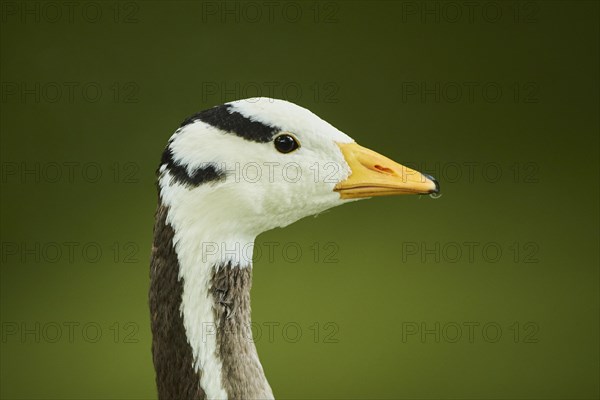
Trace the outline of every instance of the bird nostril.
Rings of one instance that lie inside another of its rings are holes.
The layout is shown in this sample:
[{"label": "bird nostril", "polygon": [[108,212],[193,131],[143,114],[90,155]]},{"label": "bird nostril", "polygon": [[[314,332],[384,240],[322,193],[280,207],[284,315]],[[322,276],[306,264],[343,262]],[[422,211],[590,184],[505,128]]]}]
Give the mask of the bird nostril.
[{"label": "bird nostril", "polygon": [[389,168],[378,165],[374,165],[373,167],[376,171],[389,174],[392,175],[394,174],[394,171]]}]

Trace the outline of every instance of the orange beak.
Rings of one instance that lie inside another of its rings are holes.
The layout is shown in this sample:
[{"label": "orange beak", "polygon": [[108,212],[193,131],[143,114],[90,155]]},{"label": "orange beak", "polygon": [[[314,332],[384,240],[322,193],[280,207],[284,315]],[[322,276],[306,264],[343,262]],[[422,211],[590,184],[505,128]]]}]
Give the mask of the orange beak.
[{"label": "orange beak", "polygon": [[440,192],[440,187],[438,183],[433,177],[426,175],[404,166],[378,153],[354,143],[337,143],[344,157],[351,170],[351,175],[345,180],[336,185],[334,190],[340,193],[341,199],[353,199],[378,196],[409,194],[436,194]]}]

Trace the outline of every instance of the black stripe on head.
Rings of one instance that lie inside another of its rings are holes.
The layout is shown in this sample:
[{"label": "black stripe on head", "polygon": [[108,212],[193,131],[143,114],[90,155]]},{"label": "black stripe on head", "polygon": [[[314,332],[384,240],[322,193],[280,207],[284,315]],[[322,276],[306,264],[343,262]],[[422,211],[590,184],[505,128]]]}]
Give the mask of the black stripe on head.
[{"label": "black stripe on head", "polygon": [[189,187],[196,187],[207,182],[216,181],[224,179],[225,174],[212,165],[208,165],[205,167],[194,170],[192,174],[188,173],[187,167],[174,159],[172,150],[170,148],[170,142],[169,144],[163,153],[161,160],[161,166],[166,164],[166,168],[172,177],[172,179],[181,184],[183,184]]},{"label": "black stripe on head", "polygon": [[271,141],[273,137],[281,129],[251,119],[244,116],[240,113],[232,110],[231,104],[225,104],[208,109],[195,114],[183,121],[181,127],[191,124],[198,120],[206,123],[219,129],[236,135],[245,139],[257,142],[264,143]]}]

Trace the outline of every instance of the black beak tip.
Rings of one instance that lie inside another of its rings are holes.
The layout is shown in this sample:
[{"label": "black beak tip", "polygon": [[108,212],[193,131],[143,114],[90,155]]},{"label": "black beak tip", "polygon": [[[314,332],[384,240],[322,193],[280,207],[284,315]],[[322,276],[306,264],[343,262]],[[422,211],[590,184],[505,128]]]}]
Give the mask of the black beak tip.
[{"label": "black beak tip", "polygon": [[441,191],[439,182],[433,177],[432,176],[427,174],[423,174],[426,178],[430,179],[435,185],[435,189],[429,192],[429,194],[439,194],[440,192]]}]

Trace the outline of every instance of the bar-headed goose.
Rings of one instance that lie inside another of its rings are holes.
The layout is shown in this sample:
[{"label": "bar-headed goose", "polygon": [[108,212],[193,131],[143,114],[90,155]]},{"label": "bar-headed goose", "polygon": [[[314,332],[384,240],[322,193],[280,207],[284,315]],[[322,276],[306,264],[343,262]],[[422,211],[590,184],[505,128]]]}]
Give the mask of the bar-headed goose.
[{"label": "bar-headed goose", "polygon": [[357,199],[386,195],[439,193],[439,187],[436,181],[357,144],[354,140],[308,110],[286,101],[264,98],[255,98],[231,102],[200,112],[185,120],[169,140],[158,170],[159,203],[156,215],[152,253],[150,298],[153,358],[159,397],[163,399],[269,399],[273,396],[249,333],[250,315],[251,259],[241,252],[261,233],[276,227],[284,227],[302,218]]}]

